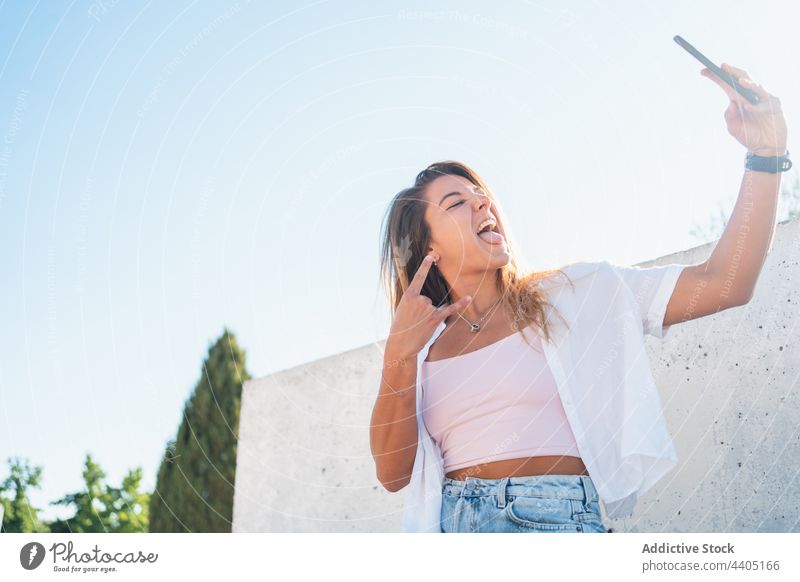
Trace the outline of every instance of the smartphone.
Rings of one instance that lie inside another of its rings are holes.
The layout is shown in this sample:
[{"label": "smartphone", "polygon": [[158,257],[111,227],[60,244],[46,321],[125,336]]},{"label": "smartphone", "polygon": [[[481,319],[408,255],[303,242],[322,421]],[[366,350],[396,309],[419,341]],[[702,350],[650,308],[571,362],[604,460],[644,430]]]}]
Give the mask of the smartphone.
[{"label": "smartphone", "polygon": [[749,101],[752,105],[757,105],[760,101],[759,97],[754,91],[739,84],[734,77],[719,67],[689,43],[680,36],[676,35],[672,39],[681,46],[710,70]]}]

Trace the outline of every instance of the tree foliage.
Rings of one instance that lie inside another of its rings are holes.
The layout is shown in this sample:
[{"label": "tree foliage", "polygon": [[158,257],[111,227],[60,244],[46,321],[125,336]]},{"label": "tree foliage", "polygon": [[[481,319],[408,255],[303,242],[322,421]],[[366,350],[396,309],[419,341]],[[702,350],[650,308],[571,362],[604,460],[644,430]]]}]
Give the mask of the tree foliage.
[{"label": "tree foliage", "polygon": [[41,521],[38,516],[39,509],[32,506],[28,496],[29,490],[41,487],[42,473],[42,467],[31,467],[27,460],[16,457],[8,460],[9,470],[9,475],[0,485],[0,503],[3,508],[3,515],[0,526],[0,531],[10,533],[26,533],[45,532],[49,531],[47,524]]},{"label": "tree foliage", "polygon": [[183,417],[175,438],[168,442],[158,473],[155,489],[151,497],[150,514],[150,532],[230,532],[231,528],[241,393],[243,383],[250,378],[245,365],[245,353],[239,346],[233,334],[226,328],[223,334],[210,348],[202,367],[202,375],[184,408]]},{"label": "tree foliage", "polygon": [[[3,531],[18,533],[50,532],[55,533],[123,532],[128,533],[148,531],[149,494],[139,491],[142,478],[142,468],[137,468],[128,472],[119,488],[111,486],[105,482],[106,473],[87,453],[83,472],[84,488],[77,492],[68,494],[50,504],[74,507],[74,515],[66,519],[57,518],[49,522],[41,521],[38,517],[38,510],[31,505],[28,499],[28,491],[41,485],[42,467],[31,467],[20,459],[9,460],[10,476],[0,485],[0,502],[4,506]],[[11,493],[7,498],[3,493]]]},{"label": "tree foliage", "polygon": [[85,488],[80,491],[68,494],[50,504],[75,507],[75,514],[71,518],[54,520],[50,525],[52,532],[86,533],[91,532],[118,533],[148,532],[149,493],[139,492],[142,478],[142,468],[131,469],[124,478],[120,487],[109,486],[105,480],[106,474],[88,453],[84,465],[83,476]]}]

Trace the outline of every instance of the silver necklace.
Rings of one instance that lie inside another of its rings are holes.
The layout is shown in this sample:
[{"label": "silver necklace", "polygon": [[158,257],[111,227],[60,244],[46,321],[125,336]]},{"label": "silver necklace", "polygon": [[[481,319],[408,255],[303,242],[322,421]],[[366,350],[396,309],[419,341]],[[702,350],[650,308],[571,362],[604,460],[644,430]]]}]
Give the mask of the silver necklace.
[{"label": "silver necklace", "polygon": [[475,323],[473,323],[466,319],[464,316],[457,312],[456,313],[469,324],[470,328],[470,332],[475,333],[480,330],[480,325],[483,321],[499,303],[502,299],[502,295],[493,306],[488,310],[486,314],[482,317]]}]

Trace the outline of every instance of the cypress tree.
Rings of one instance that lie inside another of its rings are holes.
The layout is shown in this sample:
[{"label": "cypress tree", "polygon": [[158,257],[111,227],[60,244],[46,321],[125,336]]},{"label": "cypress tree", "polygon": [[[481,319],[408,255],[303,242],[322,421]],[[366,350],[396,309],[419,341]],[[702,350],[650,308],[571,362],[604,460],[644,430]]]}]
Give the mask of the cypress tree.
[{"label": "cypress tree", "polygon": [[245,366],[245,352],[239,347],[234,335],[226,327],[222,335],[210,349],[203,364],[201,377],[184,408],[183,417],[175,438],[168,442],[159,469],[155,489],[150,498],[149,524],[151,532],[231,532],[237,446],[242,385],[250,377]]}]

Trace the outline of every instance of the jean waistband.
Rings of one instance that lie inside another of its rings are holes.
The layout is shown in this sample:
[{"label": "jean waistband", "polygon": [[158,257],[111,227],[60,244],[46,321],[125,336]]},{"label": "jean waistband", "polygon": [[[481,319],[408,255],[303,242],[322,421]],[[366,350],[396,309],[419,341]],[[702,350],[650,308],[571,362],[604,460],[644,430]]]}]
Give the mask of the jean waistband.
[{"label": "jean waistband", "polygon": [[598,501],[599,497],[591,477],[587,475],[569,475],[545,474],[544,475],[516,476],[493,479],[485,479],[469,476],[464,480],[456,480],[445,476],[442,487],[442,493],[457,496],[478,496],[495,495],[502,491],[508,495],[531,496],[567,499],[580,499],[589,502]]}]

